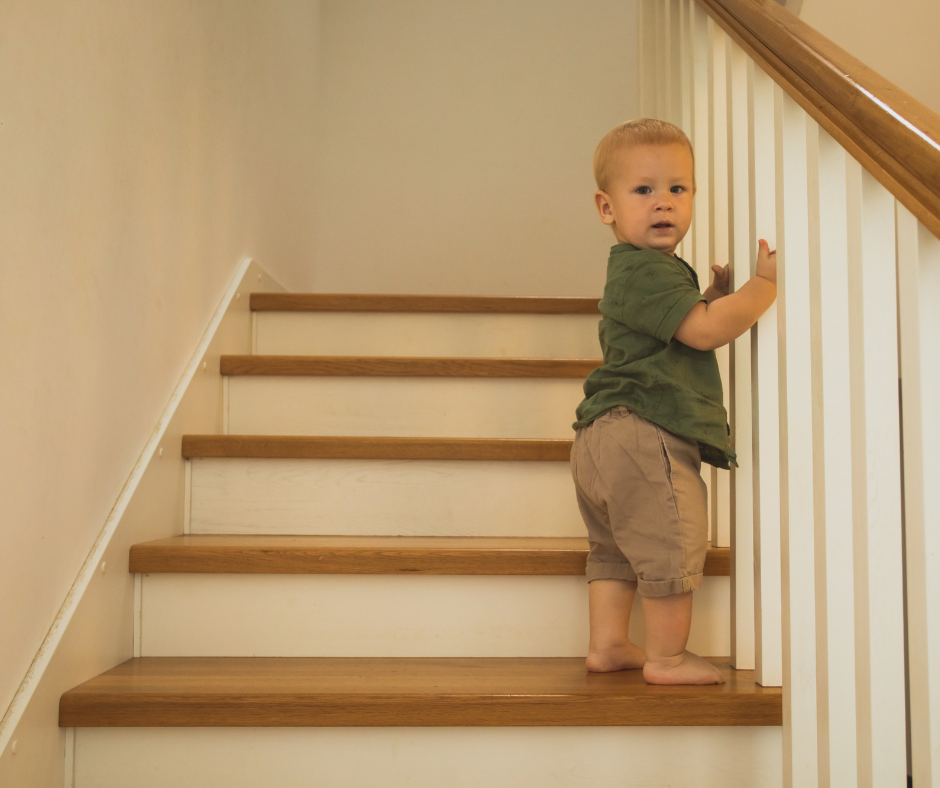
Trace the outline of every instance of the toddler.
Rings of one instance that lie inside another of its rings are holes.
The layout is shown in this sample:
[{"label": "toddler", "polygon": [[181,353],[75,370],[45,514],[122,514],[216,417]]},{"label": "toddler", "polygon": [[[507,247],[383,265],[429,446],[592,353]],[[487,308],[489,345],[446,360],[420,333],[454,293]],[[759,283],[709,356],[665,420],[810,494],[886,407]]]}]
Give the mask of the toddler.
[{"label": "toddler", "polygon": [[[776,256],[761,239],[755,276],[730,296],[728,266],[713,265],[714,281],[702,294],[695,271],[674,252],[690,226],[695,185],[693,152],[687,136],[675,125],[650,118],[623,123],[604,136],[594,154],[595,203],[602,222],[611,227],[616,240],[609,257],[599,328],[604,363],[588,376],[574,426],[577,431],[570,460],[579,505],[591,544],[586,573],[589,582],[590,638],[587,669],[602,672],[642,667],[645,681],[655,684],[711,684],[725,681],[717,668],[686,649],[691,622],[692,592],[700,586],[707,545],[706,489],[699,472],[703,461],[725,469],[736,459],[730,445],[715,350],[746,332],[776,297]],[[640,592],[646,623],[645,653],[628,639],[629,621],[635,593]]]}]

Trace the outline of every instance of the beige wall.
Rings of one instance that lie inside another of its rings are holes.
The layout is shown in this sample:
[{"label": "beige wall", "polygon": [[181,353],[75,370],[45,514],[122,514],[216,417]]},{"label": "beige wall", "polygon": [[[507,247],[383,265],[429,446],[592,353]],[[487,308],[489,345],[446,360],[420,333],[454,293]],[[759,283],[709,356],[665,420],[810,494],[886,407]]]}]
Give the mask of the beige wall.
[{"label": "beige wall", "polygon": [[601,292],[611,235],[597,220],[592,203],[591,159],[596,142],[614,125],[637,112],[636,9],[633,0],[482,0],[457,3],[434,0],[323,0],[316,228],[317,267],[312,284],[323,291],[589,295]]},{"label": "beige wall", "polygon": [[940,48],[936,45],[940,31],[940,4],[935,0],[905,0],[901,3],[878,0],[801,0],[800,18],[935,112],[940,113]]},{"label": "beige wall", "polygon": [[0,13],[0,455],[0,714],[6,710],[242,257],[253,256],[292,290],[310,279],[318,7],[316,0],[219,0],[194,3],[184,0],[4,0]]}]

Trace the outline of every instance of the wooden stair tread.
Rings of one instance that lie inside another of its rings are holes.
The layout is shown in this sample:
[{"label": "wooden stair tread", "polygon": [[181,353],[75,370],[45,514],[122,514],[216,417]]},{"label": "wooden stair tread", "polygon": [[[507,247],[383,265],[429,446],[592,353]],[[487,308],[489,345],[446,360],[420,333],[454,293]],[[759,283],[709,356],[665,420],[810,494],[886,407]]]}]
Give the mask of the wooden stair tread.
[{"label": "wooden stair tread", "polygon": [[221,374],[228,376],[328,376],[407,377],[570,378],[582,379],[603,363],[601,359],[486,358],[384,357],[358,356],[339,357],[334,356],[227,355],[221,357]]},{"label": "wooden stair tread", "polygon": [[594,675],[585,671],[583,658],[274,658],[139,658],[131,660],[65,693],[60,700],[59,725],[65,727],[397,726],[780,725],[782,721],[781,689],[757,686],[752,671],[733,671],[724,659],[711,660],[724,672],[727,684],[707,687],[646,685],[639,670]]},{"label": "wooden stair tread", "polygon": [[568,461],[573,440],[479,439],[316,436],[203,435],[184,435],[182,439],[182,456],[189,458],[249,458],[449,460],[526,461]]},{"label": "wooden stair tread", "polygon": [[324,294],[272,293],[251,293],[250,308],[254,311],[311,312],[378,312],[411,313],[567,314],[600,314],[596,297],[465,296],[443,295]]},{"label": "wooden stair tread", "polygon": [[[130,571],[136,573],[328,574],[523,575],[583,575],[588,551],[588,539],[577,537],[435,537],[310,535],[299,536],[242,535],[185,535],[133,545],[130,551]],[[730,575],[730,550],[726,548],[709,548],[704,573],[710,576]]]}]

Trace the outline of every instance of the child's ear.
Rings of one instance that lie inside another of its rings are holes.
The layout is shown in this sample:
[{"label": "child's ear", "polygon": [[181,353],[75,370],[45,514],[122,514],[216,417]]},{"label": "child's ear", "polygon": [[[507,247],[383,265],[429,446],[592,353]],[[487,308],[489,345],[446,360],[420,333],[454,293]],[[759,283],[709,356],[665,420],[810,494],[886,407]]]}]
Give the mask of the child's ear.
[{"label": "child's ear", "polygon": [[611,205],[610,198],[605,192],[598,190],[594,196],[595,205],[599,214],[600,219],[604,224],[609,225],[614,224],[614,218]]}]

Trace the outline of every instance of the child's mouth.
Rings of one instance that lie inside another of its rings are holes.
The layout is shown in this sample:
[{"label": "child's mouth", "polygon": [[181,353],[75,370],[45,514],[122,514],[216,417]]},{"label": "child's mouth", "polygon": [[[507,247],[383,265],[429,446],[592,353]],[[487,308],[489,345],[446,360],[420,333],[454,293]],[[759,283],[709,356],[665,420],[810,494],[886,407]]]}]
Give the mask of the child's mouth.
[{"label": "child's mouth", "polygon": [[673,227],[672,223],[665,222],[661,222],[656,224],[652,225],[653,229],[669,229]]}]

